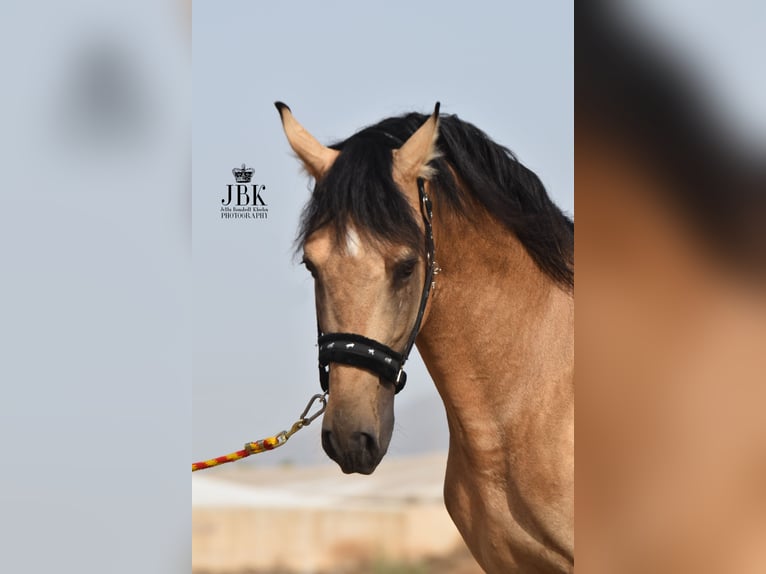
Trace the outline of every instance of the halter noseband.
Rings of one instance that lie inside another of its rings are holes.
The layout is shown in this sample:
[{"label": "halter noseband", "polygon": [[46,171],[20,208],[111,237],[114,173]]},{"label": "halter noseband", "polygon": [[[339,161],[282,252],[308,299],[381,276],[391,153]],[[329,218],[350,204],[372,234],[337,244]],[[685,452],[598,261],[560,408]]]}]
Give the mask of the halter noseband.
[{"label": "halter noseband", "polygon": [[362,368],[377,374],[382,379],[393,383],[397,394],[405,385],[407,377],[404,367],[419,331],[437,269],[434,257],[435,252],[432,225],[432,203],[425,189],[425,184],[423,178],[417,178],[417,184],[419,193],[420,207],[425,229],[426,265],[425,279],[416,320],[402,353],[397,352],[384,344],[357,334],[345,333],[335,333],[323,334],[319,328],[318,346],[320,384],[324,392],[329,392],[329,365],[334,362]]}]

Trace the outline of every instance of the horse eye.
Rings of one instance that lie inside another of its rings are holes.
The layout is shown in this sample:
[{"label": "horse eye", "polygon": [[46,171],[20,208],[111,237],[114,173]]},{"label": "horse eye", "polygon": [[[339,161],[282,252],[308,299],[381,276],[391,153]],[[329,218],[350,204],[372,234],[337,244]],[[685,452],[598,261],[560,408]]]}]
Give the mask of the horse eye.
[{"label": "horse eye", "polygon": [[394,280],[397,282],[401,282],[406,280],[410,278],[414,271],[417,263],[417,259],[408,259],[398,264],[395,269],[394,274]]},{"label": "horse eye", "polygon": [[314,278],[318,277],[317,276],[316,268],[314,266],[311,262],[304,258],[301,262],[311,275]]}]

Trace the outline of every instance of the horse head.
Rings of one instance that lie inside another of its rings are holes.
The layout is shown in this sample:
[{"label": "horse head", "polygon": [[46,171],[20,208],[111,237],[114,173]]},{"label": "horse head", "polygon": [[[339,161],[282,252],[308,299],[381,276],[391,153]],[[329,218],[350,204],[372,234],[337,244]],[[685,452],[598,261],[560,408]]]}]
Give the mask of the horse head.
[{"label": "horse head", "polygon": [[386,374],[385,364],[408,352],[417,330],[427,298],[424,281],[430,285],[429,262],[423,239],[426,224],[422,221],[418,177],[427,179],[438,133],[438,108],[406,141],[390,142],[380,135],[361,132],[334,147],[323,146],[296,121],[287,105],[276,103],[288,142],[317,184],[304,213],[300,240],[304,265],[314,278],[318,332],[337,335],[333,344],[344,349],[328,361],[325,383],[331,392],[322,427],[322,448],[347,473],[372,474],[389,447],[394,423],[394,396],[403,381],[396,380],[396,374]]}]

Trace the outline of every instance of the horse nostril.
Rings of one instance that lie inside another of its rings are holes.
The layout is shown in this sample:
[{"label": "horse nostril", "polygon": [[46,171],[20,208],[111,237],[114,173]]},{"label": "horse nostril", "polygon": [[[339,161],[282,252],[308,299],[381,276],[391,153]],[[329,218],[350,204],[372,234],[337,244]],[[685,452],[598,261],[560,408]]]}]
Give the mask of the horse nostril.
[{"label": "horse nostril", "polygon": [[360,451],[365,451],[370,454],[374,458],[378,456],[379,448],[377,441],[371,434],[363,432],[356,432],[352,434],[352,440],[358,447]]}]

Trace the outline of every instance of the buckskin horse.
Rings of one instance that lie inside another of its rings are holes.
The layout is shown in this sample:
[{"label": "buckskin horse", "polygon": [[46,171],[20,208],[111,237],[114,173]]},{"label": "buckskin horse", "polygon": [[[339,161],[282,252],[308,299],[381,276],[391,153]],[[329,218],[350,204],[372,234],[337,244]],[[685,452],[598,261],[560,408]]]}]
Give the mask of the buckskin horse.
[{"label": "buckskin horse", "polygon": [[321,387],[331,390],[322,428],[322,448],[347,473],[371,474],[386,453],[394,427],[394,397],[407,381],[403,366],[415,342],[443,401],[451,434],[444,489],[446,508],[479,564],[488,572],[572,572],[574,568],[574,371],[573,222],[551,202],[539,178],[479,129],[453,115],[439,115],[439,103],[431,116],[415,113],[386,119],[336,144],[325,147],[299,124],[286,104],[276,103],[288,142],[316,184],[303,213],[297,243],[315,283]]}]

